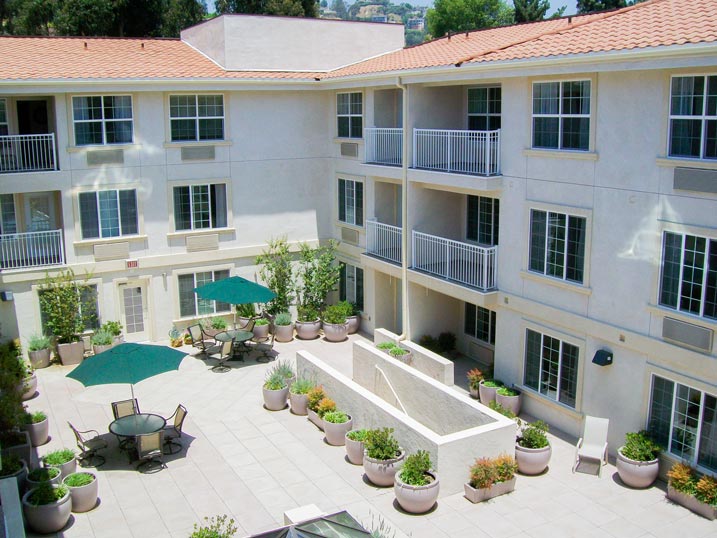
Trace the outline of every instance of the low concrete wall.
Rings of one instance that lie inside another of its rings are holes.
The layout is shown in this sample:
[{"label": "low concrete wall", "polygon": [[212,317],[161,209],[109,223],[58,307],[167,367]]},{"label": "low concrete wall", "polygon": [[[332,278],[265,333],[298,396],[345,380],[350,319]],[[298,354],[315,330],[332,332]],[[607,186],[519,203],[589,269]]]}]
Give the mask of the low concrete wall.
[{"label": "low concrete wall", "polygon": [[[411,366],[426,375],[441,382],[446,385],[450,386],[454,385],[454,366],[453,362],[409,340],[400,341],[400,345],[410,350],[413,356]],[[374,344],[390,341],[399,344],[398,335],[381,328],[374,331]]]},{"label": "low concrete wall", "polygon": [[[515,422],[448,388],[440,383],[389,357],[397,368],[391,369],[389,375],[405,377],[406,384],[412,378],[419,390],[411,392],[411,396],[403,403],[410,410],[423,406],[441,407],[446,404],[457,414],[463,416],[458,420],[466,425],[466,429],[441,435],[425,425],[420,414],[413,416],[408,415],[322,361],[305,351],[299,351],[296,355],[297,372],[299,376],[305,377],[323,385],[328,396],[334,400],[339,408],[349,413],[353,418],[355,428],[368,428],[391,427],[401,446],[410,453],[421,449],[429,452],[441,480],[441,496],[463,492],[463,484],[467,481],[469,467],[477,457],[495,457],[503,453],[513,454],[516,431]],[[364,349],[354,347],[354,351],[362,355],[373,354],[373,347],[361,344]],[[424,401],[429,405],[417,404],[414,400]]]}]

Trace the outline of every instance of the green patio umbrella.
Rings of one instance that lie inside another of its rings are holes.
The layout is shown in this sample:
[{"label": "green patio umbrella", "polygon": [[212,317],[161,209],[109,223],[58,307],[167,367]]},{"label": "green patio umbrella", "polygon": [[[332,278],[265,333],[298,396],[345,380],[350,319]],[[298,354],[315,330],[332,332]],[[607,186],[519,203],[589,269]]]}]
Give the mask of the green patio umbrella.
[{"label": "green patio umbrella", "polygon": [[[231,277],[209,283],[194,289],[198,296],[204,299],[213,300],[236,305],[250,303],[265,303],[276,297],[276,293],[267,287],[238,276]],[[234,324],[236,327],[236,310],[234,310]]]}]

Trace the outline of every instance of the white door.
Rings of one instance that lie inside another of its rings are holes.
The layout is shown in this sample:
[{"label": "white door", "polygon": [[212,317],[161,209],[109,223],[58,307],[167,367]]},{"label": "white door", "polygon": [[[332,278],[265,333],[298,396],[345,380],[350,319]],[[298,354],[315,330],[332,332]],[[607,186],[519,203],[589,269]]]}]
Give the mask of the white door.
[{"label": "white door", "polygon": [[147,294],[147,281],[137,280],[139,281],[131,281],[120,285],[119,289],[122,323],[126,341],[134,342],[139,341],[145,341],[149,339]]}]

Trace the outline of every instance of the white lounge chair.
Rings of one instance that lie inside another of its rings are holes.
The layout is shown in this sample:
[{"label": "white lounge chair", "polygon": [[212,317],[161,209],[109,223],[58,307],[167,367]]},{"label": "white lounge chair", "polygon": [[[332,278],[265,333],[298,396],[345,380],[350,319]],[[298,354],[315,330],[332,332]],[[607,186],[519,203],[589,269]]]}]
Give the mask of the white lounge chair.
[{"label": "white lounge chair", "polygon": [[607,440],[609,423],[609,419],[589,416],[586,415],[584,424],[583,435],[577,442],[575,452],[575,460],[572,471],[574,473],[582,459],[591,460],[599,461],[598,476],[601,476],[602,467],[607,464],[607,453],[608,445]]}]

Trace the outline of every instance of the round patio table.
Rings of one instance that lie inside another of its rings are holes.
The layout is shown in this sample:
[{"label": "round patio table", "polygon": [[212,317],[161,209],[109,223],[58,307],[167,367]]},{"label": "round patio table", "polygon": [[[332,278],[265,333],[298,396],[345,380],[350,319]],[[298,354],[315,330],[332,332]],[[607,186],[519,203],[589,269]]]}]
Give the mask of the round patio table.
[{"label": "round patio table", "polygon": [[125,416],[115,420],[110,424],[109,429],[111,433],[120,437],[133,437],[140,435],[157,432],[163,429],[166,424],[166,420],[160,415],[148,413],[141,413],[139,414]]},{"label": "round patio table", "polygon": [[233,329],[218,333],[214,336],[215,340],[222,342],[226,342],[233,339],[235,343],[234,353],[238,354],[238,357],[232,357],[231,361],[238,360],[243,360],[244,353],[249,351],[249,348],[244,343],[250,340],[254,337],[253,332],[239,329]]}]

